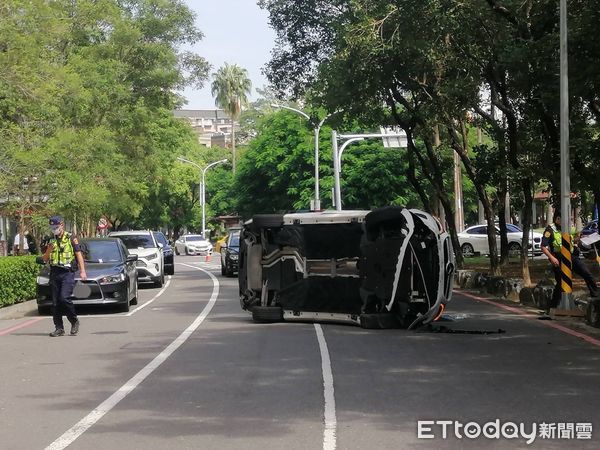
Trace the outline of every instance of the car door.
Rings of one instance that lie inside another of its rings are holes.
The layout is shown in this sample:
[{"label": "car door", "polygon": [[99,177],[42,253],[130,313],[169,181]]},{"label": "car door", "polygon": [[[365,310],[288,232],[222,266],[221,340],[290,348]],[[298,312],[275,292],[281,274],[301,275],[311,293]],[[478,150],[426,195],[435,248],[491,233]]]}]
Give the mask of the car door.
[{"label": "car door", "polygon": [[482,254],[489,254],[489,247],[487,231],[487,226],[481,226],[476,229],[476,233],[474,235],[474,239],[476,243],[476,251]]}]

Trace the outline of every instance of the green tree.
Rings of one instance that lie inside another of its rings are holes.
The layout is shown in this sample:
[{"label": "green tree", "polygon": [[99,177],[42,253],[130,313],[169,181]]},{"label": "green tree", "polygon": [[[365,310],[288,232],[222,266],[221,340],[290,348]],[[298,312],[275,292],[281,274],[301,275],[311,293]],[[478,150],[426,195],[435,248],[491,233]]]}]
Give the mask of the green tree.
[{"label": "green tree", "polygon": [[230,117],[232,121],[232,156],[233,172],[235,173],[236,169],[235,122],[239,117],[242,110],[248,103],[248,97],[251,93],[252,86],[246,69],[234,64],[230,65],[226,63],[223,67],[219,68],[217,72],[213,74],[213,81],[211,87],[212,94],[215,98],[215,102],[216,106],[224,110]]}]

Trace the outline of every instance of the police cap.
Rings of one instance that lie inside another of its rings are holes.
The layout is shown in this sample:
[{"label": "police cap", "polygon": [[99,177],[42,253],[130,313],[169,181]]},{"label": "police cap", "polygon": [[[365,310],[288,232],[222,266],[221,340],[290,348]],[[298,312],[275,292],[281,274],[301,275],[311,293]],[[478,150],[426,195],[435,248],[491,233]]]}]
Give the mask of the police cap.
[{"label": "police cap", "polygon": [[49,221],[49,225],[55,225],[53,226],[59,225],[64,222],[64,221],[63,217],[56,215],[58,216],[54,216],[50,217]]}]

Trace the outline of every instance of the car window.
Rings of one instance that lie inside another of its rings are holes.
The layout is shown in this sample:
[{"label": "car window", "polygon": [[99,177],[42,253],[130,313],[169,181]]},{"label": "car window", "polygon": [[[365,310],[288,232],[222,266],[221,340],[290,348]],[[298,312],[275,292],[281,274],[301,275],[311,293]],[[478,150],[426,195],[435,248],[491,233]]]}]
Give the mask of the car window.
[{"label": "car window", "polygon": [[229,245],[231,247],[239,247],[240,243],[239,245],[240,234],[239,233],[235,233],[230,236]]},{"label": "car window", "polygon": [[149,248],[155,248],[156,246],[151,236],[149,235],[120,235],[115,237],[120,238],[128,249]]},{"label": "car window", "polygon": [[156,232],[154,233],[153,233],[155,238],[159,244],[160,243],[164,245],[162,246],[168,246],[169,244],[166,238],[163,233]]},{"label": "car window", "polygon": [[205,241],[205,239],[203,237],[199,236],[187,236],[186,239],[187,242],[198,242]]},{"label": "car window", "polygon": [[518,227],[514,225],[510,224],[506,224],[507,230],[508,232],[517,233],[522,232],[522,230]]},{"label": "car window", "polygon": [[111,241],[103,241],[85,241],[81,243],[82,254],[86,262],[96,262],[100,263],[115,262],[122,262],[122,255],[119,249],[117,242]]},{"label": "car window", "polygon": [[483,226],[479,226],[481,227],[475,227],[468,230],[467,231],[468,234],[487,234],[487,227]]}]

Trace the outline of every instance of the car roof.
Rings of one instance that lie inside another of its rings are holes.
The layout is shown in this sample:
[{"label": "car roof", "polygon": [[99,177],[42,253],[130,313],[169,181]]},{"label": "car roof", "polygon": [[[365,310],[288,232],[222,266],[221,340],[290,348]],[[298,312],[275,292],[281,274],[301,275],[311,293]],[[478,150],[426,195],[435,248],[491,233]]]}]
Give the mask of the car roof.
[{"label": "car roof", "polygon": [[148,230],[134,230],[132,231],[117,231],[111,232],[110,231],[109,236],[118,236],[123,235],[121,236],[132,235],[152,235],[152,232]]},{"label": "car roof", "polygon": [[118,243],[120,240],[120,239],[116,237],[112,238],[111,237],[101,238],[97,238],[93,237],[95,238],[83,238],[79,240],[82,242],[91,242],[95,241],[110,242]]},{"label": "car roof", "polygon": [[186,234],[180,237],[200,237],[204,239],[206,239],[200,234]]}]

